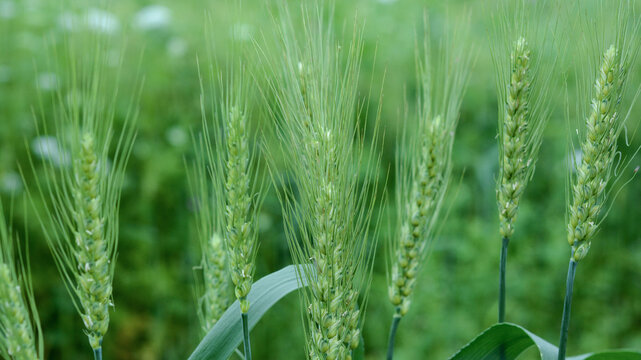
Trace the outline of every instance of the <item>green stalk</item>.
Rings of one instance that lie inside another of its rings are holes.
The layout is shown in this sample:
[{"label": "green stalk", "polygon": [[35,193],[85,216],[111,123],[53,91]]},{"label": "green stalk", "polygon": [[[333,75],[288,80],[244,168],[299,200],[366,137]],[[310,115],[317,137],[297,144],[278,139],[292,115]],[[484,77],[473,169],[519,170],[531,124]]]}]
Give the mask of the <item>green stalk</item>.
[{"label": "green stalk", "polygon": [[572,256],[569,263],[568,274],[567,272],[566,291],[562,320],[559,347],[558,360],[565,360],[566,356],[566,350],[570,317],[573,288],[576,269],[578,263],[575,261],[574,256]]},{"label": "green stalk", "polygon": [[395,313],[393,317],[393,320],[390,331],[388,347],[387,355],[386,359],[388,360],[392,360],[393,358],[394,346],[395,338],[398,326],[402,317],[400,314],[400,307],[397,307]]},{"label": "green stalk", "polygon": [[243,329],[243,333],[244,341],[243,339],[244,349],[244,356],[246,360],[250,360],[252,359],[251,352],[251,348],[249,332],[248,321],[248,314],[246,313],[241,313],[242,325]]},{"label": "green stalk", "polygon": [[508,250],[509,238],[505,237],[502,240],[502,244],[500,260],[500,268],[499,291],[499,295],[498,318],[498,322],[501,323],[505,321],[505,305],[506,301],[505,297],[506,289],[506,280],[505,282],[506,274],[506,268],[507,256]]},{"label": "green stalk", "polygon": [[94,360],[102,360],[102,348],[100,347],[93,350],[94,354]]},{"label": "green stalk", "polygon": [[[498,317],[498,322],[502,324],[505,320],[506,289],[506,268],[508,249],[509,241],[509,237],[503,237],[501,250],[500,261],[499,286],[499,294]],[[505,348],[503,344],[500,349],[500,359],[503,360],[505,359]]]}]

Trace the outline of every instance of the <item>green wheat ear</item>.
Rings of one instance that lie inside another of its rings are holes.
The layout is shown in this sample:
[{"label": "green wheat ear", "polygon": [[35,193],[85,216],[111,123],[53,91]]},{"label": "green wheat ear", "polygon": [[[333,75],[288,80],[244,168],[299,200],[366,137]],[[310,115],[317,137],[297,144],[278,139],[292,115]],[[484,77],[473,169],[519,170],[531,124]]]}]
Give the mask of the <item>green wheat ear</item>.
[{"label": "green wheat ear", "polygon": [[191,192],[196,202],[196,232],[201,254],[200,266],[196,270],[196,289],[197,311],[203,332],[207,333],[216,323],[230,304],[233,298],[228,259],[223,236],[225,219],[224,210],[224,179],[214,174],[220,174],[221,163],[209,164],[209,154],[205,145],[204,134],[195,139],[196,159],[188,171],[188,179]]},{"label": "green wheat ear", "polygon": [[32,360],[43,359],[43,348],[41,327],[35,304],[28,261],[24,264],[19,245],[16,253],[13,248],[17,242],[12,231],[5,222],[4,209],[0,201],[0,354],[3,358],[21,360]]},{"label": "green wheat ear", "polygon": [[197,204],[197,216],[196,220],[197,236],[201,254],[201,262],[196,275],[196,287],[197,311],[203,332],[207,333],[216,323],[230,304],[233,298],[227,254],[222,233],[224,229],[224,199],[222,195],[223,183],[221,178],[212,176],[207,170],[207,153],[204,149],[202,138],[198,142],[196,154],[197,159],[188,173],[190,187]]},{"label": "green wheat ear", "polygon": [[561,41],[553,37],[557,26],[554,19],[548,24],[539,26],[528,21],[527,13],[543,14],[551,4],[546,0],[533,4],[518,0],[501,2],[496,17],[492,16],[491,53],[496,73],[496,79],[499,107],[498,114],[499,174],[496,184],[496,193],[500,226],[500,234],[503,239],[510,240],[514,234],[514,226],[518,213],[521,198],[534,173],[543,133],[550,116],[550,86],[557,61],[555,46]]},{"label": "green wheat ear", "polygon": [[451,166],[449,162],[451,145],[453,140],[452,125],[444,124],[442,117],[438,115],[431,119],[423,119],[430,124],[420,133],[421,143],[419,155],[412,170],[414,176],[411,183],[411,190],[408,203],[404,204],[405,212],[401,228],[396,238],[397,243],[392,264],[391,281],[389,287],[389,295],[393,305],[397,308],[397,314],[404,316],[410,308],[410,297],[413,291],[420,265],[428,248],[430,226],[440,210],[441,201],[448,182]]},{"label": "green wheat ear", "polygon": [[280,153],[286,161],[286,175],[278,172],[275,164],[271,169],[276,182],[280,184],[283,191],[280,195],[290,252],[295,263],[300,264],[314,263],[315,273],[305,272],[300,275],[309,281],[309,287],[302,292],[308,359],[351,359],[353,349],[358,347],[368,293],[373,253],[368,232],[372,211],[373,172],[377,169],[378,159],[364,159],[364,144],[356,124],[358,113],[357,89],[362,47],[360,26],[356,26],[352,41],[348,46],[340,46],[332,30],[332,16],[325,17],[320,5],[301,5],[304,22],[296,25],[285,4],[281,4],[280,9],[282,58],[270,59],[274,75],[270,86],[276,97],[276,107],[273,111],[277,126],[276,133],[280,141]]},{"label": "green wheat ear", "polygon": [[[570,10],[580,14],[581,27],[573,30],[576,34],[589,35],[576,42],[579,46],[574,52],[580,54],[578,66],[585,66],[578,72],[576,87],[581,96],[573,100],[577,107],[577,115],[573,117],[586,125],[575,129],[580,143],[580,151],[574,151],[574,139],[570,139],[573,170],[568,172],[567,240],[571,249],[566,281],[566,289],[560,333],[558,360],[564,360],[566,356],[574,283],[578,265],[587,255],[600,223],[607,214],[603,210],[607,202],[611,202],[621,188],[631,181],[638,171],[638,166],[633,172],[631,177],[625,176],[626,170],[641,148],[636,149],[628,159],[618,148],[618,142],[632,108],[638,98],[641,87],[637,87],[637,92],[631,100],[626,98],[626,88],[630,78],[629,71],[636,59],[641,45],[638,41],[641,30],[641,20],[633,4],[624,0],[614,4],[609,1],[598,1],[593,8],[583,8],[580,4]],[[581,154],[581,160],[576,159],[577,154]],[[595,9],[598,15],[590,14]],[[612,5],[616,5],[617,9],[613,11]],[[625,135],[627,141],[627,129]]]},{"label": "green wheat ear", "polygon": [[587,131],[581,145],[582,159],[577,169],[577,174],[572,189],[572,201],[569,210],[568,233],[568,241],[574,250],[573,259],[578,262],[586,256],[590,246],[590,241],[597,229],[599,221],[598,216],[603,205],[606,187],[610,181],[617,149],[617,139],[619,135],[621,126],[619,118],[619,110],[623,88],[627,75],[627,70],[620,57],[615,45],[611,45],[603,54],[602,61],[594,86],[594,96],[591,101],[590,110],[586,123]]},{"label": "green wheat ear", "polygon": [[390,332],[387,359],[392,359],[396,332],[401,319],[408,313],[419,273],[425,261],[435,235],[443,199],[447,189],[452,169],[451,157],[461,104],[469,78],[473,52],[463,48],[468,35],[468,28],[462,25],[455,30],[445,27],[444,32],[449,36],[436,46],[431,44],[428,20],[425,16],[422,50],[417,47],[417,75],[419,82],[416,114],[409,116],[406,111],[402,135],[397,145],[396,168],[397,185],[396,190],[397,211],[396,230],[387,248],[387,276],[388,296],[395,309]]},{"label": "green wheat ear", "polygon": [[75,170],[76,180],[74,190],[75,209],[74,213],[75,221],[75,240],[74,255],[77,266],[76,279],[77,283],[76,290],[80,304],[83,310],[81,316],[85,325],[90,344],[94,350],[101,347],[101,341],[108,328],[109,320],[109,309],[112,293],[112,283],[110,267],[111,256],[108,252],[108,244],[105,238],[104,230],[105,220],[102,213],[102,205],[98,187],[100,183],[100,173],[93,134],[86,132],[80,136],[81,145]]},{"label": "green wheat ear", "polygon": [[223,242],[216,251],[224,250],[227,269],[223,270],[229,277],[233,285],[235,297],[240,301],[241,314],[247,314],[250,306],[247,297],[252,286],[255,269],[255,259],[258,246],[258,215],[265,195],[264,182],[258,178],[257,158],[249,145],[253,137],[250,131],[249,90],[247,69],[243,64],[228,67],[228,75],[217,75],[211,68],[209,80],[211,87],[211,93],[203,94],[203,99],[207,98],[211,101],[212,115],[208,115],[203,104],[203,147],[200,151],[204,157],[204,164],[209,170],[209,180],[215,207],[210,210],[214,223],[206,239],[211,239],[215,231],[222,236]]},{"label": "green wheat ear", "polygon": [[[578,262],[586,256],[600,223],[607,212],[603,209],[616,195],[619,189],[631,180],[624,175],[624,170],[635,157],[639,149],[628,159],[619,152],[619,139],[625,127],[631,109],[638,98],[638,93],[630,100],[626,95],[631,66],[635,63],[641,46],[637,40],[641,30],[641,25],[636,8],[628,2],[620,1],[616,11],[606,12],[611,3],[598,1],[596,9],[600,12],[608,15],[594,23],[587,13],[581,19],[584,23],[581,28],[583,32],[593,34],[589,46],[583,45],[584,61],[581,65],[586,67],[577,78],[577,87],[584,96],[577,101],[577,119],[583,123],[577,130],[581,159],[572,158],[574,170],[568,180],[567,241],[572,248],[574,261]],[[572,150],[573,155],[580,152]],[[626,144],[628,134],[626,130]]]},{"label": "green wheat ear", "polygon": [[[250,187],[251,177],[249,173],[250,155],[248,143],[247,118],[244,110],[235,104],[225,110],[225,138],[227,151],[225,192],[226,198],[226,236],[228,255],[230,261],[232,281],[235,287],[235,294],[240,303],[241,312],[246,314],[250,307],[247,297],[252,285],[252,280],[255,269],[254,261],[257,248],[257,219],[251,211],[251,201]],[[243,101],[239,99],[235,101]]]},{"label": "green wheat ear", "polygon": [[[196,158],[196,173],[193,177],[201,215],[199,219],[199,238],[203,255],[202,268],[205,282],[199,291],[202,304],[199,308],[204,329],[211,327],[231,301],[230,290],[239,302],[243,333],[244,357],[251,360],[251,349],[249,327],[249,312],[251,305],[248,298],[253,282],[258,246],[258,218],[266,193],[265,182],[261,176],[257,147],[253,147],[257,131],[250,125],[261,114],[254,114],[251,102],[255,85],[251,76],[253,63],[250,54],[244,47],[242,42],[233,35],[229,44],[224,48],[225,58],[224,66],[219,66],[215,57],[214,42],[208,38],[207,48],[208,54],[204,75],[199,71],[201,94],[202,135],[197,137]],[[239,2],[233,12],[243,13]],[[210,18],[207,28],[213,27]]]},{"label": "green wheat ear", "polygon": [[[112,70],[107,64],[107,39],[85,38],[80,35],[66,42],[65,53],[57,63],[57,72],[67,76],[57,93],[52,115],[42,113],[41,120],[37,121],[38,135],[54,135],[59,145],[59,153],[53,153],[37,166],[43,168],[44,176],[36,176],[35,188],[29,194],[33,203],[36,189],[44,203],[43,207],[35,206],[44,233],[59,270],[76,308],[82,319],[89,342],[96,358],[102,358],[102,341],[109,327],[109,313],[113,303],[113,283],[118,240],[118,213],[122,183],[135,135],[134,126],[137,93],[132,94],[130,108],[123,114],[124,122],[117,124],[121,131],[116,131],[115,119],[120,69]],[[36,164],[32,161],[32,169],[36,172]]]},{"label": "green wheat ear", "polygon": [[[207,125],[204,123],[205,132],[194,138],[196,158],[188,173],[188,178],[192,194],[196,202],[196,231],[201,254],[201,262],[196,275],[196,287],[197,311],[203,332],[207,333],[212,328],[232,302],[234,296],[229,267],[229,261],[224,239],[225,225],[225,203],[224,190],[225,180],[222,175],[224,166],[223,157],[214,155]],[[205,120],[206,114],[203,102],[202,114]],[[219,143],[221,138],[216,136],[213,143]]]},{"label": "green wheat ear", "polygon": [[419,270],[424,261],[433,238],[444,195],[448,185],[452,167],[451,160],[452,149],[462,101],[467,84],[473,56],[471,52],[459,45],[467,38],[467,28],[463,27],[456,30],[442,43],[437,46],[431,46],[428,29],[429,24],[426,18],[423,49],[417,52],[417,73],[419,81],[418,110],[415,115],[406,116],[403,136],[398,146],[397,155],[397,213],[398,228],[387,253],[388,268],[392,270],[388,275],[388,290],[390,299],[396,310],[396,316],[402,317],[407,314]]},{"label": "green wheat ear", "polygon": [[510,82],[508,86],[505,113],[501,127],[500,136],[502,155],[500,159],[500,175],[497,184],[497,198],[499,206],[500,232],[503,238],[511,238],[514,231],[513,224],[517,214],[520,198],[534,169],[534,153],[539,144],[531,144],[536,149],[531,149],[528,145],[532,143],[531,137],[540,137],[541,126],[532,128],[530,124],[529,102],[531,82],[530,66],[531,56],[529,47],[525,38],[521,37],[514,44],[512,53],[510,57],[511,71]]},{"label": "green wheat ear", "polygon": [[[204,122],[204,132],[194,138],[196,159],[188,171],[188,178],[191,191],[196,203],[196,232],[201,254],[201,262],[196,275],[196,287],[197,311],[203,332],[207,333],[212,328],[232,302],[234,295],[231,280],[229,259],[224,237],[226,217],[225,206],[225,185],[223,156],[217,155],[212,146],[221,142],[222,133],[216,133],[213,140],[210,137],[209,126]],[[202,107],[203,122],[207,117],[203,102]]]},{"label": "green wheat ear", "polygon": [[551,2],[544,0],[539,2],[515,1],[506,0],[499,3],[496,15],[490,16],[493,21],[490,41],[492,58],[495,69],[498,100],[498,124],[499,172],[496,182],[496,194],[501,242],[499,276],[498,321],[505,322],[506,304],[506,278],[508,247],[515,231],[515,226],[522,197],[529,182],[533,177],[544,130],[549,119],[551,97],[549,92],[557,62],[556,50],[559,40],[555,38],[557,24],[555,15],[551,15],[549,23],[541,24],[530,21],[530,15],[535,14],[534,18],[542,17],[550,10]]}]

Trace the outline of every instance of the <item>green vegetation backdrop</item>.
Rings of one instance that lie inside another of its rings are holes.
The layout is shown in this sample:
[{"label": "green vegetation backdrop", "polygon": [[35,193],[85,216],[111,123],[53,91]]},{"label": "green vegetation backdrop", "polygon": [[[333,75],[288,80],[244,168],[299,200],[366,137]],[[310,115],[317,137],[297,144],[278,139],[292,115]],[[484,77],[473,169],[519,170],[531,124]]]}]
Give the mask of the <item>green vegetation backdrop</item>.
[{"label": "green vegetation backdrop", "polygon": [[[208,38],[214,43],[214,56],[224,62],[232,34],[270,50],[273,22],[267,2],[260,0],[244,0],[242,13],[236,14],[229,1],[159,0],[112,1],[107,8],[81,1],[67,2],[40,0],[0,0],[0,193],[5,203],[25,192],[18,167],[28,168],[30,152],[38,165],[38,142],[33,113],[52,110],[50,98],[62,79],[51,64],[53,47],[74,31],[107,33],[114,37],[115,53],[126,43],[120,119],[137,84],[144,79],[136,141],[122,192],[120,245],[114,288],[115,309],[105,341],[107,359],[185,359],[199,341],[200,332],[193,299],[193,269],[200,257],[194,236],[194,208],[188,188],[184,160],[194,157],[190,132],[199,130],[200,118],[197,56],[206,56]],[[400,0],[336,1],[336,27],[349,29],[355,16],[365,22],[363,62],[360,87],[365,109],[374,117],[382,90],[382,120],[385,133],[380,181],[385,181],[387,167],[393,169],[395,142],[406,97],[412,109],[415,95],[414,48],[422,28],[423,12],[427,9],[433,29],[432,38],[439,39],[447,17],[463,18],[469,10],[472,31],[468,47],[478,55],[464,102],[453,154],[453,186],[444,206],[450,210],[418,284],[412,308],[399,329],[396,351],[397,359],[444,359],[496,320],[499,235],[494,183],[498,167],[496,91],[487,30],[494,5],[492,1],[446,1]],[[566,182],[568,152],[564,73],[581,60],[562,48],[560,65],[548,95],[552,98],[552,116],[545,133],[536,173],[523,198],[509,259],[507,320],[523,325],[554,343],[558,337],[569,251],[565,234]],[[641,348],[641,184],[637,178],[619,194],[576,278],[569,354],[612,348]],[[44,330],[46,359],[86,359],[89,352],[81,321],[76,314],[37,224],[19,200],[15,202],[14,226],[22,233],[28,233],[36,299]],[[305,347],[297,296],[289,296],[268,313],[252,332],[252,346],[256,359],[302,359]],[[280,206],[272,186],[260,215],[260,247],[257,259],[257,279],[291,263],[283,228]],[[383,358],[393,309],[387,298],[383,247],[378,252],[364,332],[367,359]],[[641,105],[632,110],[629,126],[636,129],[641,118]],[[69,29],[70,18],[88,15],[82,28]],[[633,70],[632,88],[638,87],[641,67],[638,61]],[[528,21],[542,24],[552,20],[548,13]],[[568,94],[574,92],[572,73],[568,73]],[[381,245],[389,232],[383,220]],[[634,137],[627,153],[641,145]],[[259,63],[256,75],[269,74]],[[206,35],[207,13],[213,24]],[[394,176],[386,183],[393,194]],[[262,127],[273,126],[259,117]],[[256,98],[253,105],[260,107],[263,100]],[[563,26],[556,36],[565,37]]]}]

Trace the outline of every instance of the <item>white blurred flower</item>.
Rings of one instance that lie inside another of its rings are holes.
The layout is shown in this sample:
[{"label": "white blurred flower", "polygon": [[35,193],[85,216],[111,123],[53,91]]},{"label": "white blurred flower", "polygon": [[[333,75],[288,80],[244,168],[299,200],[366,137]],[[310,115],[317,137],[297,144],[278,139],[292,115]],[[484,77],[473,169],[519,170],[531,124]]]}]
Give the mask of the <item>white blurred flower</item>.
[{"label": "white blurred flower", "polygon": [[76,21],[73,15],[70,11],[66,11],[59,15],[58,16],[58,26],[66,30],[73,30],[73,27]]},{"label": "white blurred flower", "polygon": [[14,172],[9,172],[0,176],[0,191],[10,194],[15,194],[21,192],[23,188],[23,184],[20,175]]},{"label": "white blurred flower", "polygon": [[41,90],[49,91],[57,89],[58,82],[57,77],[55,73],[45,72],[38,74],[36,82],[37,87]]},{"label": "white blurred flower", "polygon": [[106,34],[112,34],[116,32],[120,29],[120,22],[116,15],[104,10],[96,8],[89,8],[83,17],[68,11],[66,11],[59,15],[57,21],[60,28],[70,31],[79,30],[86,28],[98,32]]},{"label": "white blurred flower", "polygon": [[171,56],[176,57],[181,57],[186,53],[187,49],[187,44],[185,40],[181,38],[177,37],[172,37],[174,38],[171,38],[167,45],[167,51]]},{"label": "white blurred flower", "polygon": [[1,1],[0,2],[0,18],[9,19],[13,18],[15,15],[15,5],[13,1],[11,0],[3,0]]},{"label": "white blurred flower", "polygon": [[142,9],[135,15],[134,22],[135,26],[142,29],[147,30],[161,28],[166,27],[170,24],[171,20],[171,13],[170,9],[164,6],[160,5],[150,5]]},{"label": "white blurred flower", "polygon": [[175,147],[179,147],[183,146],[187,143],[188,139],[188,135],[184,129],[180,126],[176,125],[171,127],[167,130],[165,135],[167,140],[171,145]]},{"label": "white blurred flower", "polygon": [[55,166],[61,167],[69,165],[71,160],[69,152],[62,148],[56,138],[52,136],[38,136],[31,143],[31,150],[35,156],[43,160],[50,161]]},{"label": "white blurred flower", "polygon": [[74,29],[74,26],[77,21],[72,13],[68,11],[66,11],[61,14],[58,17],[57,21],[60,28],[70,31]]},{"label": "white blurred flower", "polygon": [[87,15],[86,20],[88,27],[93,30],[103,33],[112,34],[119,30],[120,26],[120,23],[117,17],[113,14],[104,10],[99,9],[95,8],[92,8],[87,11]]}]

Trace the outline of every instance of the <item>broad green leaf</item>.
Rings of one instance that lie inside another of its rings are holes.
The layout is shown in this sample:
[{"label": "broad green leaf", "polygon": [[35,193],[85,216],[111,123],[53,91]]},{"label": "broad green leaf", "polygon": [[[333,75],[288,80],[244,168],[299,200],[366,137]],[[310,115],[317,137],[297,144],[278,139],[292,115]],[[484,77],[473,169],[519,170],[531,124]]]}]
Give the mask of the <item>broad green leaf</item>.
[{"label": "broad green leaf", "polygon": [[618,351],[608,351],[591,354],[582,355],[569,358],[569,360],[637,360],[641,359],[641,352],[629,351],[622,350]]},{"label": "broad green leaf", "polygon": [[[266,276],[254,283],[248,296],[250,304],[248,316],[250,330],[254,327],[265,313],[276,303],[286,295],[306,285],[306,276],[299,277],[299,274],[309,274],[315,270],[311,268],[305,269],[302,264],[297,266],[291,265]],[[220,319],[204,338],[191,355],[188,360],[227,360],[242,341],[242,328],[239,303],[237,300],[228,308]]]},{"label": "broad green leaf", "polygon": [[[500,358],[501,349],[504,349],[505,360],[512,360],[516,359],[526,350],[532,346],[537,346],[541,360],[557,360],[558,356],[558,348],[522,327],[511,323],[496,324],[486,330],[452,356],[449,360],[494,360]],[[605,351],[597,353],[587,354],[567,358],[567,360],[641,360],[641,352],[629,351]]]}]

